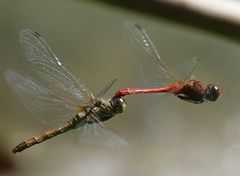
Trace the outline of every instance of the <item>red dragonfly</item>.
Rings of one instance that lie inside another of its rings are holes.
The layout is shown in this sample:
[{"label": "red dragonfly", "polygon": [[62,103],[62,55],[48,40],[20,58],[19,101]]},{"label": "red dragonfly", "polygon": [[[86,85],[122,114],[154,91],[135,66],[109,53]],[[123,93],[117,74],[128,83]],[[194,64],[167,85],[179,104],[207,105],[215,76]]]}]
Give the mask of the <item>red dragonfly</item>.
[{"label": "red dragonfly", "polygon": [[138,69],[137,70],[144,83],[151,88],[130,88],[122,89],[116,92],[115,97],[122,97],[126,95],[134,94],[147,93],[171,93],[175,95],[179,98],[186,101],[193,103],[198,104],[208,101],[216,101],[220,95],[220,91],[217,85],[211,84],[206,85],[201,80],[192,79],[192,74],[198,62],[198,58],[195,58],[189,62],[185,65],[185,72],[181,75],[176,75],[166,64],[162,58],[159,54],[146,32],[142,27],[137,24],[133,22],[124,22],[124,28],[125,36],[130,47],[133,52],[134,50],[135,57],[133,57],[134,65],[137,65]]}]

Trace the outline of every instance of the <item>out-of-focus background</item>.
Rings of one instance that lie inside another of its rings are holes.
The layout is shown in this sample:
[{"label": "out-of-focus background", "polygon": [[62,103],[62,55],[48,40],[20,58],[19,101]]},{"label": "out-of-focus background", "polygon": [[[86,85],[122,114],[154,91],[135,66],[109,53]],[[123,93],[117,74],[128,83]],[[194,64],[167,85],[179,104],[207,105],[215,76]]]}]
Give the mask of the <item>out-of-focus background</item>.
[{"label": "out-of-focus background", "polygon": [[[139,175],[184,176],[188,175],[195,176],[238,176],[240,172],[240,116],[239,112],[240,90],[239,74],[240,62],[239,26],[236,20],[230,21],[226,18],[216,18],[210,13],[211,22],[203,13],[185,13],[188,9],[178,10],[177,5],[172,9],[164,4],[160,4],[156,1],[152,4],[137,3],[133,1],[127,9],[127,3],[110,3],[106,1],[57,0],[51,1],[31,1],[27,0],[17,1],[1,0],[0,5],[0,70],[1,74],[0,85],[0,175],[34,176],[47,175],[55,176],[66,175],[102,176]],[[217,102],[197,105],[182,101],[173,96],[162,97],[157,95],[139,95],[126,98],[128,106],[126,112],[117,116],[104,124],[125,138],[131,145],[126,148],[108,148],[92,145],[79,145],[76,140],[77,131],[67,133],[29,149],[19,154],[13,155],[9,153],[16,144],[49,128],[33,118],[24,108],[10,89],[3,77],[3,71],[9,68],[23,71],[30,75],[34,75],[19,45],[19,31],[24,28],[30,28],[40,32],[58,56],[64,60],[65,65],[73,71],[91,90],[95,95],[110,79],[117,78],[117,82],[106,96],[111,97],[116,90],[127,87],[144,86],[135,71],[129,59],[134,56],[129,52],[123,37],[123,22],[130,20],[136,21],[144,27],[161,54],[171,64],[177,63],[184,59],[200,57],[200,62],[195,72],[196,77],[209,83],[213,82],[220,86],[223,94]]]}]

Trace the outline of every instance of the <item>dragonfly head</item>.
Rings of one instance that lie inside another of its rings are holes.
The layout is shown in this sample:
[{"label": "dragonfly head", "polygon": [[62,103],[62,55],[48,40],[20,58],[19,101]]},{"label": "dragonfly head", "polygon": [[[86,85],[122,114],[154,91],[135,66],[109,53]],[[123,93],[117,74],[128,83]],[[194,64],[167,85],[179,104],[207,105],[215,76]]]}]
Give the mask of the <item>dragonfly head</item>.
[{"label": "dragonfly head", "polygon": [[110,101],[111,105],[113,109],[113,110],[116,114],[121,113],[126,109],[126,102],[123,98],[119,98],[113,97]]},{"label": "dragonfly head", "polygon": [[205,99],[211,101],[216,101],[220,95],[220,90],[217,86],[212,84],[208,84],[205,89]]}]

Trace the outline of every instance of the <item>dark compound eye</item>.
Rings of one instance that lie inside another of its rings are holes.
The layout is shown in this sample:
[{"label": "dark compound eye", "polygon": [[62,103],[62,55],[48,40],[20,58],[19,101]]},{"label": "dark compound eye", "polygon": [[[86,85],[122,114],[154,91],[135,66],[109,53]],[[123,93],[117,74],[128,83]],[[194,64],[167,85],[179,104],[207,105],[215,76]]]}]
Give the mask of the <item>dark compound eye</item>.
[{"label": "dark compound eye", "polygon": [[126,109],[126,103],[124,99],[120,98],[112,98],[111,100],[111,104],[113,108],[113,109],[116,114],[121,113]]},{"label": "dark compound eye", "polygon": [[218,87],[212,84],[208,84],[205,90],[205,99],[209,100],[210,101],[216,101],[220,95],[220,91]]}]

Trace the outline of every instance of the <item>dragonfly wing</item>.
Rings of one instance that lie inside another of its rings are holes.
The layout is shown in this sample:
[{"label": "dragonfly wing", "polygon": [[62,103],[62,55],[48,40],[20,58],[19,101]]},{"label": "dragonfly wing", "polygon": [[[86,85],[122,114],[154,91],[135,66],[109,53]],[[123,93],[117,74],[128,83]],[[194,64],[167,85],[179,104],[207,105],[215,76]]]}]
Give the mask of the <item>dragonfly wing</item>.
[{"label": "dragonfly wing", "polygon": [[112,80],[98,93],[98,94],[95,100],[95,102],[97,102],[104,97],[107,92],[113,85],[117,80],[116,78]]},{"label": "dragonfly wing", "polygon": [[82,144],[93,145],[97,145],[99,146],[112,148],[113,147],[125,147],[129,145],[124,138],[120,136],[108,128],[98,123],[93,123],[95,124],[87,124],[79,128],[79,133],[77,137],[78,142]]},{"label": "dragonfly wing", "polygon": [[197,57],[189,59],[187,59],[182,61],[182,59],[180,64],[177,64],[179,68],[178,70],[181,71],[177,74],[181,77],[179,78],[184,81],[190,79],[194,78],[194,77],[193,73],[198,64],[200,59]]},{"label": "dragonfly wing", "polygon": [[124,25],[124,31],[125,37],[130,48],[134,53],[136,57],[133,57],[133,62],[137,67],[139,75],[147,86],[150,87],[156,87],[168,85],[170,83],[178,79],[173,73],[167,66],[164,61],[160,56],[152,42],[144,29],[142,28],[137,24],[133,22],[125,22]]},{"label": "dragonfly wing", "polygon": [[17,95],[24,105],[27,110],[35,117],[50,126],[55,127],[62,123],[67,121],[72,118],[76,115],[76,106],[73,102],[63,98],[56,95],[43,85],[37,81],[31,78],[25,74],[21,72],[17,72],[12,70],[5,70],[4,75],[6,80],[10,86]]},{"label": "dragonfly wing", "polygon": [[46,81],[50,87],[53,87],[58,89],[66,94],[71,96],[71,98],[76,99],[79,104],[87,103],[89,101],[89,97],[92,101],[93,96],[89,89],[66,67],[64,66],[62,62],[52,51],[45,41],[38,33],[33,31],[29,29],[23,29],[20,33],[20,43],[34,71],[38,73],[44,81]]}]

